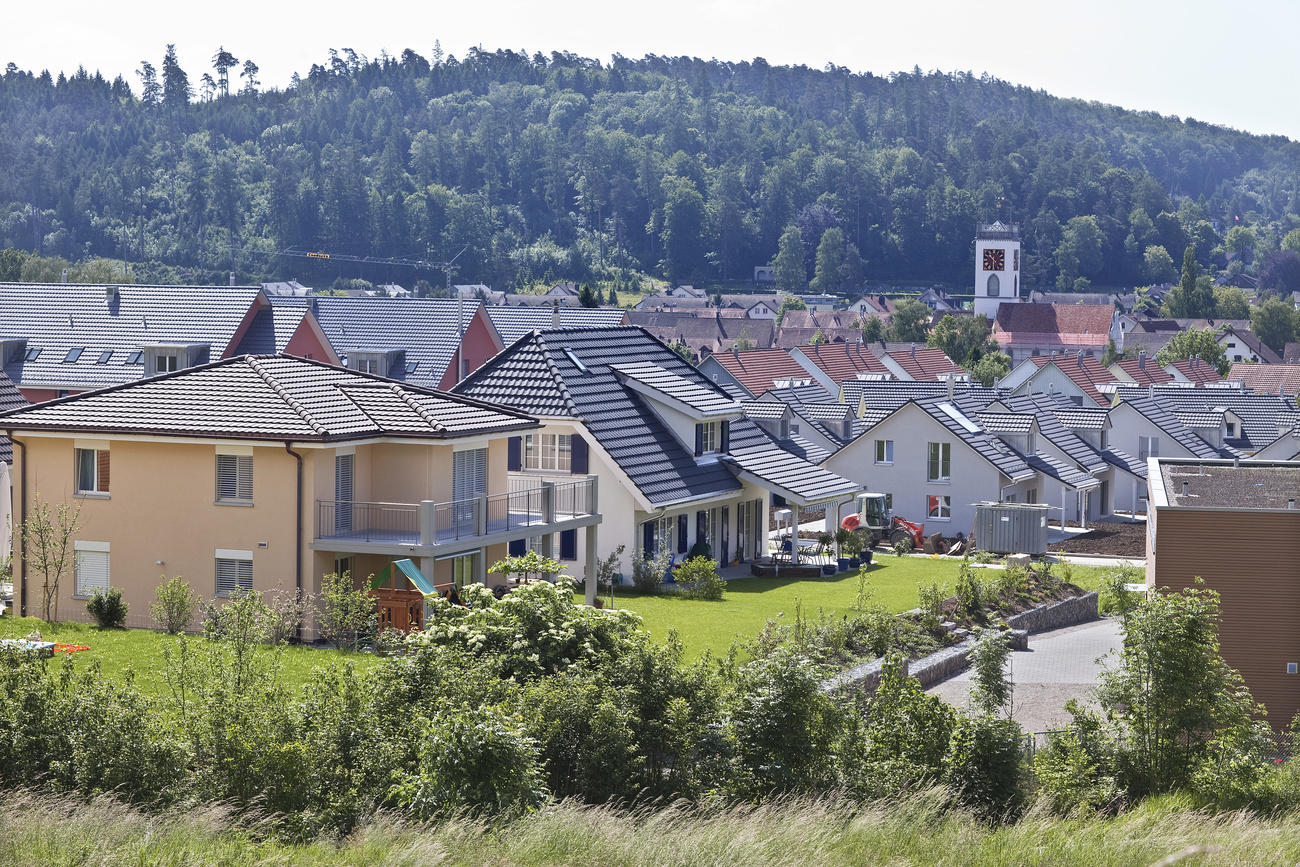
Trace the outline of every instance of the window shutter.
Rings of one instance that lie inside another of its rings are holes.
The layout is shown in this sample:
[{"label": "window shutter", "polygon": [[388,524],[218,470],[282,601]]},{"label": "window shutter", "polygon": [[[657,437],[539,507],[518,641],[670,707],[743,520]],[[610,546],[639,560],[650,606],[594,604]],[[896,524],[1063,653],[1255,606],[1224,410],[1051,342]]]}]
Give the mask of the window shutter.
[{"label": "window shutter", "polygon": [[216,563],[216,593],[223,595],[230,595],[238,590],[251,591],[253,586],[252,575],[252,560],[217,558]]},{"label": "window shutter", "polygon": [[253,497],[253,483],[252,479],[253,467],[253,457],[250,455],[236,456],[236,483],[237,495],[239,499],[252,501]]},{"label": "window shutter", "polygon": [[721,429],[719,451],[724,454],[729,452],[729,444],[730,422],[724,419],[721,423]]},{"label": "window shutter", "polygon": [[654,524],[651,520],[643,523],[642,527],[643,537],[643,554],[646,559],[655,557],[655,539]]},{"label": "window shutter", "polygon": [[576,474],[587,474],[589,470],[588,446],[584,438],[577,434],[573,434],[571,438],[571,473]]},{"label": "window shutter", "polygon": [[217,468],[217,500],[232,500],[238,498],[236,456],[218,454],[216,458]]},{"label": "window shutter", "polygon": [[696,520],[696,543],[707,542],[707,514],[705,510],[697,511]]},{"label": "window shutter", "polygon": [[91,596],[97,589],[106,591],[109,587],[109,553],[97,551],[77,551],[75,564],[76,582],[75,593],[79,596]]},{"label": "window shutter", "polygon": [[508,450],[507,467],[508,471],[518,471],[522,470],[522,437],[518,436],[508,438]]},{"label": "window shutter", "polygon": [[96,450],[97,472],[97,485],[96,490],[100,492],[109,492],[110,468],[110,452],[107,450]]},{"label": "window shutter", "polygon": [[335,497],[336,501],[351,502],[354,498],[354,454],[344,454],[335,456]]},{"label": "window shutter", "polygon": [[700,424],[695,424],[695,438],[694,453],[697,457],[703,455],[703,426]]},{"label": "window shutter", "polygon": [[527,544],[525,539],[518,539],[508,542],[508,555],[513,557],[518,556],[524,556],[526,553]]},{"label": "window shutter", "polygon": [[560,534],[560,560],[571,561],[577,559],[577,529],[564,530]]},{"label": "window shutter", "polygon": [[677,553],[685,554],[689,549],[688,515],[682,514],[677,517]]}]

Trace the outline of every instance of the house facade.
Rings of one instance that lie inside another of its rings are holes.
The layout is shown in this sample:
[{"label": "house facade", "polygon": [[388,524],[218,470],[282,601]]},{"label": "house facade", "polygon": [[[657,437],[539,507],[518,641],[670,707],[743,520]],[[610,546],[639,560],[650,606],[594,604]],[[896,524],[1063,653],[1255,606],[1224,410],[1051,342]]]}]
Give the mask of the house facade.
[{"label": "house facade", "polygon": [[[85,619],[85,600],[95,588],[119,587],[133,614],[129,625],[146,626],[156,587],[169,576],[182,575],[200,596],[220,598],[241,590],[319,593],[323,574],[348,570],[359,587],[397,560],[412,559],[435,589],[476,581],[501,581],[485,571],[518,539],[582,528],[599,524],[596,481],[578,476],[562,487],[510,488],[507,467],[510,435],[537,428],[536,419],[515,410],[279,354],[235,358],[0,415],[18,450],[14,482],[15,510],[20,521],[43,503],[68,503],[80,512],[72,543],[75,561],[59,590],[59,617]],[[17,538],[13,552],[16,605],[28,613],[37,613],[45,579],[33,564],[40,559]],[[390,589],[415,593],[400,581]]]}]

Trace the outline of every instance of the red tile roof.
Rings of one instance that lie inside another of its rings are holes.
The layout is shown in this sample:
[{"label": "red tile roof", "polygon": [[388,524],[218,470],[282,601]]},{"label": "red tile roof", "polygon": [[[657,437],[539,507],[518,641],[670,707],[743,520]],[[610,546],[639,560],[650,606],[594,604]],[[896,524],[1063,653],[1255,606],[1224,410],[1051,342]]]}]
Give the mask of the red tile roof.
[{"label": "red tile roof", "polygon": [[1279,389],[1286,395],[1300,395],[1300,364],[1263,364],[1243,362],[1234,362],[1225,379],[1241,381],[1245,387],[1257,393],[1279,394]]},{"label": "red tile roof", "polygon": [[1174,380],[1174,376],[1163,369],[1152,359],[1148,358],[1143,361],[1136,359],[1128,359],[1119,361],[1114,365],[1121,369],[1139,385],[1149,385],[1166,383]]},{"label": "red tile roof", "polygon": [[717,362],[747,390],[757,397],[772,388],[776,379],[809,379],[810,375],[783,349],[767,349],[736,352],[720,352],[710,356]]},{"label": "red tile roof", "polygon": [[993,337],[1001,345],[1016,343],[1058,344],[1062,345],[1104,347],[1107,342],[1115,310],[1112,305],[1066,305],[1035,303],[1004,304],[999,306],[993,329]]},{"label": "red tile roof", "polygon": [[906,351],[901,350],[889,352],[889,356],[917,381],[933,381],[941,375],[948,373],[963,373],[963,369],[952,361],[941,349],[924,347]]},{"label": "red tile roof", "polygon": [[1110,401],[1108,396],[1101,393],[1096,386],[1115,382],[1117,377],[1091,356],[1070,354],[1051,356],[1033,356],[1030,360],[1040,369],[1052,362],[1092,400],[1099,405],[1109,406]]},{"label": "red tile roof", "polygon": [[1198,384],[1202,384],[1221,381],[1222,379],[1214,365],[1199,360],[1194,366],[1189,360],[1175,362],[1169,366],[1176,368],[1187,380]]},{"label": "red tile roof", "polygon": [[859,373],[874,373],[890,375],[889,369],[871,352],[860,343],[831,344],[813,345],[799,347],[806,357],[836,383],[856,379]]}]

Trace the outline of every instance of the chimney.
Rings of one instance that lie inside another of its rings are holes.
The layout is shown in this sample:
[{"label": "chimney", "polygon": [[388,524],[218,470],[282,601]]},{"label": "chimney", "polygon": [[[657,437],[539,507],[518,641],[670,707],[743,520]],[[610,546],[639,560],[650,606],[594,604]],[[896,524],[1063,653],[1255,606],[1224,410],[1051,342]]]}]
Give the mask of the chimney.
[{"label": "chimney", "polygon": [[1144,371],[1146,366],[1146,353],[1145,349],[1141,349],[1138,354],[1138,363],[1139,369]]},{"label": "chimney", "polygon": [[1185,480],[1182,483],[1182,496],[1188,496],[1189,490],[1189,482]]},{"label": "chimney", "polygon": [[229,286],[236,286],[236,275],[234,271],[229,271]]},{"label": "chimney", "polygon": [[1082,359],[1084,358],[1082,350],[1078,350],[1076,356],[1077,366],[1081,369],[1084,367]]},{"label": "chimney", "polygon": [[910,346],[910,354],[913,359],[917,358],[916,357],[916,352],[915,345],[913,342]]},{"label": "chimney", "polygon": [[553,305],[551,323],[551,327],[558,329],[560,322],[559,304],[557,300]]},{"label": "chimney", "polygon": [[954,390],[955,376],[948,374],[947,377],[947,397],[950,402],[954,396]]},{"label": "chimney", "polygon": [[1296,503],[1295,498],[1288,498],[1287,505],[1287,510],[1293,510],[1296,508],[1295,503]]},{"label": "chimney", "polygon": [[63,268],[61,275],[61,283],[66,284],[68,281],[69,271],[67,268]]}]

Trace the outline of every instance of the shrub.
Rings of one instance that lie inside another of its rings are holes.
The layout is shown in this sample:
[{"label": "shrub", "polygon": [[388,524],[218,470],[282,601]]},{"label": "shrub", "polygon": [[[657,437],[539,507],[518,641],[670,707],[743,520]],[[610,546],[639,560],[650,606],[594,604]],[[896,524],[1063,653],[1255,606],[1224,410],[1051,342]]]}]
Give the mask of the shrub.
[{"label": "shrub", "polygon": [[1072,730],[1049,734],[1047,746],[1036,753],[1033,760],[1033,770],[1039,793],[1053,811],[1063,814],[1089,813],[1102,808],[1111,803],[1118,797],[1118,789],[1114,777],[1104,772],[1077,732]]},{"label": "shrub", "polygon": [[674,577],[678,586],[691,598],[713,600],[721,599],[727,583],[718,573],[716,561],[703,557],[692,557],[678,566],[674,572]]},{"label": "shrub", "polygon": [[1119,567],[1104,574],[1101,579],[1101,589],[1099,603],[1099,611],[1104,614],[1114,614],[1125,620],[1136,610],[1141,601],[1141,595],[1126,588],[1129,583],[1142,583],[1142,573],[1135,567]]},{"label": "shrub", "polygon": [[986,595],[982,580],[970,566],[963,563],[960,569],[954,592],[956,599],[955,617],[969,619],[982,619],[984,606],[986,602]]},{"label": "shrub", "polygon": [[664,545],[653,558],[634,558],[633,563],[633,582],[638,591],[649,594],[658,593],[664,581],[664,577],[671,563],[672,553]]},{"label": "shrub", "polygon": [[712,559],[711,549],[706,541],[699,539],[690,548],[688,552],[688,559],[693,558],[702,557]]},{"label": "shrub", "polygon": [[331,573],[322,577],[321,606],[319,629],[322,637],[339,647],[355,650],[374,628],[378,617],[376,602],[366,589],[355,587],[350,572],[346,571],[341,574]]},{"label": "shrub", "polygon": [[912,552],[914,545],[912,538],[904,537],[893,544],[892,549],[895,556],[904,556]]},{"label": "shrub", "polygon": [[523,733],[519,721],[492,707],[450,709],[438,712],[427,724],[418,771],[393,787],[389,797],[394,804],[423,820],[445,817],[460,811],[507,819],[541,806],[546,797],[536,744]]},{"label": "shrub", "polygon": [[96,589],[87,603],[87,610],[94,619],[100,628],[112,628],[121,627],[125,620],[129,606],[122,599],[122,593],[120,588],[111,588],[106,591],[102,589]]},{"label": "shrub", "polygon": [[937,583],[932,582],[927,585],[918,586],[919,607],[921,614],[921,624],[927,631],[936,632],[940,630],[943,617],[942,605],[945,597]]},{"label": "shrub", "polygon": [[269,613],[266,631],[266,640],[274,644],[287,643],[297,639],[309,614],[315,611],[312,596],[296,588],[293,592],[278,590],[270,591],[268,607]]},{"label": "shrub", "polygon": [[155,600],[150,609],[151,616],[160,629],[170,635],[175,635],[185,630],[191,623],[199,600],[187,582],[179,575],[156,587]]},{"label": "shrub", "polygon": [[1003,818],[1022,803],[1024,791],[1021,754],[1022,734],[1016,722],[983,714],[959,717],[953,730],[944,763],[945,777],[962,802],[986,818]]}]

